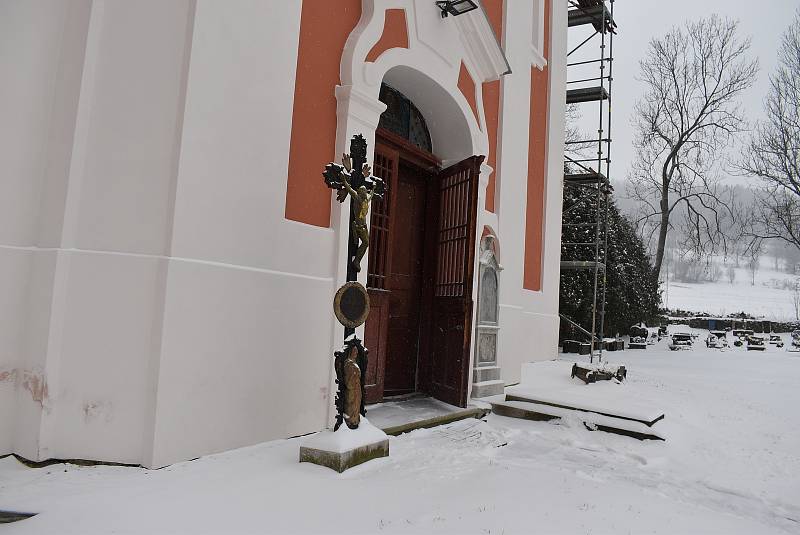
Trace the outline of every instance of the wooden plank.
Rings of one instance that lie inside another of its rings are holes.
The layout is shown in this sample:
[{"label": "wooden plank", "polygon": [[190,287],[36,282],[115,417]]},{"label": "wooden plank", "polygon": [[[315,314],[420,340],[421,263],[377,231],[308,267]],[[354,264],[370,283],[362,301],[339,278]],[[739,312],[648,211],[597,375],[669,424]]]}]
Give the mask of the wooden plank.
[{"label": "wooden plank", "polygon": [[568,10],[568,27],[574,27],[592,23],[597,28],[601,28],[604,21],[607,26],[607,31],[611,31],[616,25],[612,19],[609,11],[604,4],[599,4],[592,6]]},{"label": "wooden plank", "polygon": [[570,173],[564,175],[564,182],[579,183],[583,184],[590,183],[605,182],[607,181],[606,177],[602,174],[594,171],[590,172],[582,173]]},{"label": "wooden plank", "polygon": [[598,86],[591,87],[586,87],[567,90],[566,95],[566,103],[569,104],[579,103],[604,100],[609,98],[608,92],[604,87]]},{"label": "wooden plank", "polygon": [[32,513],[12,511],[0,510],[0,524],[6,523],[10,523],[19,521],[27,519],[36,515],[36,513]]}]

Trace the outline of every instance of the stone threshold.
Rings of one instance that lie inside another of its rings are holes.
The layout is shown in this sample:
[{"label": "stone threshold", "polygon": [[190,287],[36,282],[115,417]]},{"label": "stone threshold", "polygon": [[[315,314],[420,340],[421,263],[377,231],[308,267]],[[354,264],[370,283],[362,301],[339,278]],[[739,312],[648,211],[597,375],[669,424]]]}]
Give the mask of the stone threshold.
[{"label": "stone threshold", "polygon": [[491,412],[490,408],[468,407],[467,408],[436,416],[392,426],[380,428],[388,435],[395,436],[418,429],[424,429],[438,426],[469,418],[481,419]]}]

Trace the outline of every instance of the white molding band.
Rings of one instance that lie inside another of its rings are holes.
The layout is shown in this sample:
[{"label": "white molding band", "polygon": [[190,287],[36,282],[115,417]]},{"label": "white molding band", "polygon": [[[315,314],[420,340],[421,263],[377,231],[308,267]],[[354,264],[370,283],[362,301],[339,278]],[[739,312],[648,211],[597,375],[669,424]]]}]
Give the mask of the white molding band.
[{"label": "white molding band", "polygon": [[244,271],[255,272],[279,276],[324,282],[333,282],[333,277],[324,277],[251,266],[202,259],[144,253],[117,251],[71,248],[27,246],[0,245],[0,250],[13,250],[36,253],[40,252],[100,255],[169,261],[174,261],[211,266]]}]

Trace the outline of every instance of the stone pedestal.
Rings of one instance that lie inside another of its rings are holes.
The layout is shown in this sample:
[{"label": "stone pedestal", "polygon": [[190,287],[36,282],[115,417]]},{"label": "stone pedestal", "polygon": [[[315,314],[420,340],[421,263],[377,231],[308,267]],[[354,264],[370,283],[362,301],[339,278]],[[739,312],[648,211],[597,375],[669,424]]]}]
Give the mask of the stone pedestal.
[{"label": "stone pedestal", "polygon": [[303,442],[300,448],[299,462],[309,462],[330,468],[340,473],[352,467],[377,458],[389,456],[389,443],[388,436],[382,431],[369,423],[367,419],[362,417],[361,422],[358,429],[352,430],[343,425],[335,432],[328,430],[322,431]]}]

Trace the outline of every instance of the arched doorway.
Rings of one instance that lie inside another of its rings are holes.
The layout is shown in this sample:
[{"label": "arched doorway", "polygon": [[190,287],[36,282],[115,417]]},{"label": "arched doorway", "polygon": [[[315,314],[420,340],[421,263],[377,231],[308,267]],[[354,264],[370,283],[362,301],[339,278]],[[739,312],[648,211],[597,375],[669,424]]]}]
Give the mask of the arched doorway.
[{"label": "arched doorway", "polygon": [[374,173],[387,181],[389,193],[372,207],[367,285],[371,301],[371,312],[365,328],[365,343],[370,352],[370,362],[367,374],[367,397],[369,402],[379,402],[385,397],[421,392],[455,405],[465,406],[469,370],[475,230],[477,215],[478,176],[483,157],[470,157],[445,169],[433,152],[435,148],[423,114],[406,95],[384,83],[379,98],[387,106],[376,132]]}]

